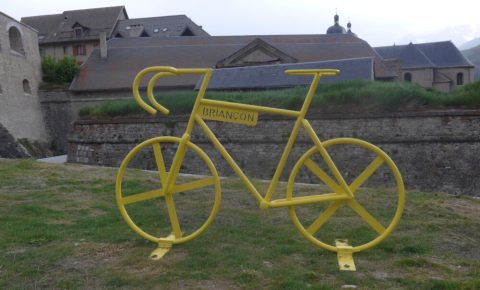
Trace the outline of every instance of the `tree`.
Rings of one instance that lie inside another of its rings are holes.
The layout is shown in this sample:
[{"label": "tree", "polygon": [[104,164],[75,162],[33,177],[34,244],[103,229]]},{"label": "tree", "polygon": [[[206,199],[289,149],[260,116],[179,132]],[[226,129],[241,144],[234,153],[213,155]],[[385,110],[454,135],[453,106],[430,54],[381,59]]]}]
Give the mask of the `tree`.
[{"label": "tree", "polygon": [[43,81],[50,83],[70,83],[79,69],[78,65],[73,57],[66,56],[62,59],[58,61],[51,57],[47,56],[42,59],[42,65]]}]

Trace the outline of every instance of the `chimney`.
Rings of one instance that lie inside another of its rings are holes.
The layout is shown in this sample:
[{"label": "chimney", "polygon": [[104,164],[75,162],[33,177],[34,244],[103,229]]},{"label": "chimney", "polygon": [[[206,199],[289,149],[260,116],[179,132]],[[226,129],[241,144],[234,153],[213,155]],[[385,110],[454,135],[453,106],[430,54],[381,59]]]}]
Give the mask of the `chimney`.
[{"label": "chimney", "polygon": [[100,53],[101,59],[106,59],[107,57],[107,47],[106,36],[106,32],[100,32],[99,37],[100,35]]}]

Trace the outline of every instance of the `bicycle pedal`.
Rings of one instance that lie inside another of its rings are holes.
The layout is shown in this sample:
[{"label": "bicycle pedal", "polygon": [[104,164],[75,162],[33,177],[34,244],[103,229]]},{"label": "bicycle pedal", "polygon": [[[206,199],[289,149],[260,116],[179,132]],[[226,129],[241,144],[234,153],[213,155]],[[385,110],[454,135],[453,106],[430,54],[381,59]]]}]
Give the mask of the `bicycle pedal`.
[{"label": "bicycle pedal", "polygon": [[336,239],[335,242],[337,250],[337,256],[339,267],[341,271],[356,271],[356,267],[353,258],[353,253],[352,248],[353,247],[348,244],[348,240],[342,239]]}]

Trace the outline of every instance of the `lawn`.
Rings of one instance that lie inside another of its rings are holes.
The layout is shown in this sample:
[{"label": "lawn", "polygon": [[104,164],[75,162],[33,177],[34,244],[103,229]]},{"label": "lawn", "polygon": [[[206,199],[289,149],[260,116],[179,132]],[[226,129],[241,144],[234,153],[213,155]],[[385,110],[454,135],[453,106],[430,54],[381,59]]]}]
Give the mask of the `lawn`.
[{"label": "lawn", "polygon": [[[29,160],[12,160],[0,159],[0,289],[338,289],[345,285],[357,285],[359,289],[480,289],[480,200],[465,196],[455,196],[439,193],[407,192],[407,205],[402,219],[394,234],[377,247],[354,255],[358,272],[339,272],[335,254],[315,247],[301,236],[294,227],[286,209],[259,210],[255,201],[236,178],[222,179],[222,204],[217,218],[204,234],[191,242],[176,246],[160,261],[152,261],[147,258],[155,246],[134,233],[123,221],[116,206],[114,191],[116,169],[78,165],[52,165]],[[135,217],[143,227],[155,231],[156,220],[150,219],[150,214],[161,220],[166,216],[152,201],[135,204],[140,210]],[[128,172],[128,188],[135,190],[148,190],[148,181],[156,176],[142,171]],[[194,225],[198,216],[204,215],[195,197],[188,197],[182,213],[190,216]],[[267,186],[263,181],[254,181],[261,190]],[[368,190],[368,194],[382,196],[382,191]]]}]

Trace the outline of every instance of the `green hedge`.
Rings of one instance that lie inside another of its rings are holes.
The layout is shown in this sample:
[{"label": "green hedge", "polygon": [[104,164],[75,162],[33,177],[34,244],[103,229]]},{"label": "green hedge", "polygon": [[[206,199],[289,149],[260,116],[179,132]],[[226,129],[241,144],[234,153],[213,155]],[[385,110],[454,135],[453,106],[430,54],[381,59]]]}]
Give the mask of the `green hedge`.
[{"label": "green hedge", "polygon": [[[354,81],[346,81],[329,84],[320,84],[310,108],[322,111],[342,111],[345,106],[355,110],[378,110],[383,111],[397,110],[407,107],[440,107],[463,106],[480,106],[480,81],[462,87],[449,93],[444,93],[429,89],[425,89],[419,85],[394,82],[388,82],[356,80]],[[302,104],[307,91],[306,86],[288,89],[259,91],[207,91],[206,98],[242,103],[276,107],[290,109],[298,109]],[[119,116],[131,114],[139,114],[144,112],[134,101],[132,96],[132,100],[109,101],[94,107],[84,108],[80,111],[80,116]],[[185,91],[164,91],[156,97],[159,103],[170,109],[174,113],[187,113],[191,110],[196,97],[196,91]]]}]

